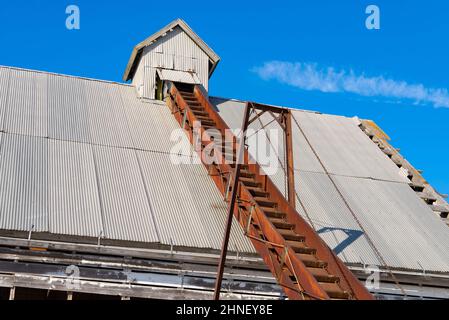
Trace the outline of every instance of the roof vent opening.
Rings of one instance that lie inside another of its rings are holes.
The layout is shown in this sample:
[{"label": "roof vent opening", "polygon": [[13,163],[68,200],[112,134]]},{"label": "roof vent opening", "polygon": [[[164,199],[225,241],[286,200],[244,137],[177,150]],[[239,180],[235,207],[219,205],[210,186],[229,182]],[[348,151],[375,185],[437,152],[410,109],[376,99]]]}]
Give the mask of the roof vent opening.
[{"label": "roof vent opening", "polygon": [[157,74],[156,84],[157,82],[155,96],[157,101],[158,100],[165,101],[165,100],[169,94],[171,83],[174,83],[178,90],[185,92],[193,93],[195,84],[194,83],[190,83],[178,82],[173,80],[161,79]]}]

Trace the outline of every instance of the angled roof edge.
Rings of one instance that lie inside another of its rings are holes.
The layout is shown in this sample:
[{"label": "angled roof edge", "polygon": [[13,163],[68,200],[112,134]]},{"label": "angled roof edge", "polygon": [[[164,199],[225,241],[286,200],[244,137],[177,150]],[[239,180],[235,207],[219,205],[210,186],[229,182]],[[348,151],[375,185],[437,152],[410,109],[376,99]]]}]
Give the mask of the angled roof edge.
[{"label": "angled roof edge", "polygon": [[275,108],[292,110],[317,114],[322,114],[322,112],[312,110],[297,108],[299,107],[294,107],[284,106],[273,104],[264,103],[256,101],[244,100],[243,100],[236,98],[228,98],[221,96],[209,96],[209,98],[214,99],[227,101],[231,101],[239,103],[243,103],[250,102]]},{"label": "angled roof edge", "polygon": [[210,69],[209,76],[212,74],[215,68],[220,60],[220,58],[199,36],[190,28],[186,22],[181,19],[176,19],[169,24],[140,43],[134,47],[130,58],[127,65],[125,72],[123,76],[123,81],[128,81],[131,75],[131,71],[136,61],[137,56],[142,49],[148,46],[173,29],[178,26],[205,52],[208,56],[212,64],[212,68]]},{"label": "angled roof edge", "polygon": [[98,82],[117,85],[129,87],[133,85],[126,83],[110,80],[106,80],[95,78],[88,77],[84,76],[70,75],[71,74],[58,73],[49,71],[26,68],[21,67],[11,66],[1,65],[0,63],[0,69],[5,69],[12,70],[42,74],[56,76],[60,77],[77,79],[82,80]]}]

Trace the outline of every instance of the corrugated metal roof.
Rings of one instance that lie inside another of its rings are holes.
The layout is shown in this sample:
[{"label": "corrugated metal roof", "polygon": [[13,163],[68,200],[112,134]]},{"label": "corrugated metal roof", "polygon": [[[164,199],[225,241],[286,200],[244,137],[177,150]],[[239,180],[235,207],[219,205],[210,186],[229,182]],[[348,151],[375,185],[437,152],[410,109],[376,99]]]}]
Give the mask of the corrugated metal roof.
[{"label": "corrugated metal roof", "polygon": [[133,147],[130,133],[130,129],[126,120],[125,112],[123,104],[121,100],[120,89],[117,85],[112,85],[108,83],[96,82],[85,82],[86,98],[86,105],[89,123],[89,127],[91,136],[91,143],[110,146],[121,147]]},{"label": "corrugated metal roof", "polygon": [[[101,237],[109,239],[212,249],[220,250],[226,214],[226,204],[202,165],[172,165],[171,156],[186,159],[198,159],[167,106],[163,102],[138,100],[133,86],[4,67],[0,67],[0,121],[5,132],[0,132],[0,230],[29,231],[34,224],[33,232],[49,232],[53,234],[86,237]],[[230,249],[242,252],[255,252],[250,243],[236,221],[233,228]]]},{"label": "corrugated metal roof", "polygon": [[[197,165],[189,163],[190,159],[185,159],[187,163],[174,164],[170,157],[175,155],[146,152],[138,152],[144,179],[147,188],[157,227],[160,232],[162,243],[201,248],[220,248],[225,225],[226,209],[226,203],[202,164]],[[253,252],[252,246],[244,236],[238,222],[234,220],[229,249],[242,252]]]},{"label": "corrugated metal roof", "polygon": [[69,141],[84,142],[91,142],[91,138],[89,122],[88,118],[87,101],[85,86],[85,81],[81,79],[70,77],[52,76],[48,76],[48,101],[47,105],[48,111],[48,136],[57,139]]},{"label": "corrugated metal roof", "polygon": [[381,252],[387,264],[393,267],[431,271],[449,271],[449,234],[447,228],[422,200],[418,198],[413,190],[407,184],[339,176],[335,176],[335,180],[344,197],[377,247]]},{"label": "corrugated metal roof", "polygon": [[48,210],[46,186],[47,186],[47,145],[45,140],[39,138],[13,134],[3,134],[1,142],[0,159],[0,228],[24,231],[34,230],[40,232],[48,231]]},{"label": "corrugated metal roof", "polygon": [[3,128],[6,132],[39,136],[45,136],[47,129],[47,109],[46,105],[47,97],[47,74],[35,73],[27,71],[14,70],[10,70],[10,81],[8,95],[8,102],[6,106]]},{"label": "corrugated metal roof", "polygon": [[[400,174],[400,170],[358,127],[354,119],[346,117],[312,113],[299,111],[293,111],[293,116],[296,121],[291,125],[296,128],[299,125],[319,156],[329,173],[338,175],[370,178],[390,181],[403,182],[411,182],[406,178]],[[307,171],[314,171],[308,168],[300,164],[299,169]],[[299,155],[301,152],[294,152]]]},{"label": "corrugated metal roof", "polygon": [[[28,231],[34,224],[34,231],[48,231],[55,234],[97,237],[101,234],[106,238],[202,248],[220,249],[226,211],[226,204],[202,165],[174,164],[172,160],[181,148],[181,160],[197,160],[188,141],[171,134],[179,127],[167,107],[162,102],[138,100],[133,86],[0,67],[0,126],[6,131],[0,134],[0,229]],[[294,116],[304,133],[293,123],[293,135],[296,190],[301,203],[297,203],[298,210],[316,229],[327,243],[348,263],[381,264],[367,240],[367,235],[371,238],[389,266],[394,268],[449,272],[449,235],[447,228],[409,187],[392,162],[362,133],[354,119],[299,111],[294,111]],[[231,128],[240,128],[243,102],[212,99]],[[235,222],[229,249],[254,253],[252,245]],[[253,129],[276,128],[277,124],[266,114],[252,125]],[[272,178],[281,191],[285,193],[285,176],[281,168]],[[284,161],[284,151],[280,149],[276,151],[281,165]],[[316,154],[331,175],[327,175]]]},{"label": "corrugated metal roof", "polygon": [[159,101],[146,102],[136,99],[136,94],[133,88],[123,86],[121,88],[121,96],[124,106],[126,117],[131,133],[133,144],[136,149],[166,153],[173,153],[172,149],[176,142],[180,149],[175,151],[188,156],[192,153],[192,149],[190,143],[187,138],[181,140],[184,135],[172,135],[172,131],[180,129],[179,125],[165,104]]},{"label": "corrugated metal roof", "polygon": [[[330,247],[347,263],[383,265],[382,260],[391,268],[449,272],[449,233],[447,227],[416,194],[408,185],[409,180],[400,173],[400,169],[359,129],[357,119],[293,110],[293,146],[297,210],[317,231]],[[219,98],[211,98],[223,118],[231,128],[240,128],[243,114],[244,102]],[[284,159],[281,155],[278,160],[280,169],[270,177],[280,190],[286,195],[286,178],[282,167]],[[376,254],[367,237],[372,240],[381,257]],[[270,122],[265,113],[261,120],[264,124]],[[277,123],[273,121],[273,126],[281,130]],[[278,152],[283,156],[283,145]]]},{"label": "corrugated metal roof", "polygon": [[0,129],[2,130],[4,129],[3,124],[4,116],[7,102],[8,98],[9,84],[9,78],[10,70],[6,68],[0,68]]},{"label": "corrugated metal roof", "polygon": [[98,186],[99,190],[104,222],[104,236],[109,239],[116,239],[145,242],[158,242],[159,238],[154,224],[152,211],[149,205],[149,200],[146,194],[140,169],[136,154],[134,150],[101,146],[94,146],[93,149],[98,181]]},{"label": "corrugated metal roof", "polygon": [[303,217],[308,222],[317,230],[329,246],[335,250],[338,255],[343,261],[351,263],[361,263],[379,265],[380,262],[370,247],[368,242],[360,227],[352,217],[349,211],[335,189],[327,175],[320,173],[297,171],[295,174],[295,188],[298,196],[296,200],[296,206],[298,211]]},{"label": "corrugated metal roof", "polygon": [[50,221],[49,232],[56,234],[67,235],[74,235],[92,237],[99,237],[102,233],[104,229],[95,169],[92,147],[90,144],[65,141],[61,140],[48,140],[48,183],[46,189],[49,205],[49,211]]}]

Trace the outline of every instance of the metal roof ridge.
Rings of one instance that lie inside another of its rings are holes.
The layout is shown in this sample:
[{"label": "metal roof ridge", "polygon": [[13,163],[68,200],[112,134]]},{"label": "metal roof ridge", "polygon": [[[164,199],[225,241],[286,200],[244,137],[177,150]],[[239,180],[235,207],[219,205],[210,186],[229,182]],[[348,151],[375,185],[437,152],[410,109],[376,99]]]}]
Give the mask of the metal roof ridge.
[{"label": "metal roof ridge", "polygon": [[30,72],[35,73],[51,75],[63,77],[67,78],[78,79],[82,80],[99,82],[111,84],[115,84],[124,86],[128,87],[132,87],[132,85],[127,83],[108,80],[99,79],[80,76],[72,75],[65,74],[47,71],[33,69],[18,67],[12,66],[0,65],[0,68],[14,70]]},{"label": "metal roof ridge", "polygon": [[232,101],[244,103],[247,102],[252,102],[269,106],[279,108],[297,111],[321,115],[326,115],[344,117],[349,119],[358,118],[357,116],[348,116],[336,114],[324,113],[323,112],[306,109],[296,108],[297,107],[284,106],[273,104],[265,103],[257,101],[248,101],[235,98],[229,98],[221,96],[216,96],[210,95],[210,98],[214,99],[220,99],[228,101]]}]

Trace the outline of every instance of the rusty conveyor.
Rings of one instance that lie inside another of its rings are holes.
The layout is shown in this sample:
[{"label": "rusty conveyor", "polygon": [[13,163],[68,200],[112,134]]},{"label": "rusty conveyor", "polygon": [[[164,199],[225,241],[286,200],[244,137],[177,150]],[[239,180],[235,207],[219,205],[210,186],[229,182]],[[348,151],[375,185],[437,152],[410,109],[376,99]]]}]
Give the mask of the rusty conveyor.
[{"label": "rusty conveyor", "polygon": [[[210,164],[203,161],[216,185],[227,201],[233,205],[231,196],[234,192],[230,186],[236,185],[235,200],[232,213],[239,223],[289,299],[374,299],[371,294],[324,242],[315,231],[298,213],[263,171],[257,163],[250,163],[248,151],[243,147],[240,156],[242,160],[240,166],[236,164],[238,147],[237,138],[233,137],[235,143],[233,148],[223,144],[212,148],[216,161]],[[212,143],[216,143],[208,132],[216,130],[224,136],[228,127],[198,86],[188,87],[171,83],[167,103],[176,119],[185,130],[192,144],[200,136],[201,150],[197,150],[202,158],[202,151]],[[202,122],[197,136],[194,132],[194,122]],[[249,111],[248,105],[245,116],[248,121]],[[235,184],[231,181],[233,176],[238,180]],[[230,164],[229,159],[234,160]]]}]

